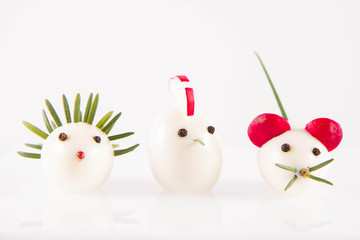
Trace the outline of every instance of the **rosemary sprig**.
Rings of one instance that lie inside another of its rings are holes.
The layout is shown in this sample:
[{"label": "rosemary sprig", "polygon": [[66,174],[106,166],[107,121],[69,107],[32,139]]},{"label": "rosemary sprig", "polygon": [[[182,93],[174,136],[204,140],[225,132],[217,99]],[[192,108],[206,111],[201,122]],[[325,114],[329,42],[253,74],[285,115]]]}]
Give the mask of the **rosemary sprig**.
[{"label": "rosemary sprig", "polygon": [[114,155],[117,156],[125,154],[134,150],[140,145],[138,144],[135,145],[126,149],[116,150],[114,151]]},{"label": "rosemary sprig", "polygon": [[331,185],[332,185],[334,184],[326,180],[315,176],[310,174],[309,177],[309,178],[319,182],[325,183]]},{"label": "rosemary sprig", "polygon": [[204,142],[202,140],[198,139],[194,139],[193,141],[199,143],[204,146],[205,146]]},{"label": "rosemary sprig", "polygon": [[53,130],[51,126],[47,116],[44,110],[42,111],[43,115],[43,119],[46,127],[49,133],[51,133]]},{"label": "rosemary sprig", "polygon": [[88,121],[88,118],[89,116],[92,103],[93,94],[92,92],[89,96],[86,107],[83,121],[86,122]]},{"label": "rosemary sprig", "polygon": [[284,190],[285,191],[286,191],[293,185],[297,178],[297,175],[294,175],[294,176],[287,185]]},{"label": "rosemary sprig", "polygon": [[41,155],[37,153],[30,153],[18,151],[17,153],[21,156],[23,157],[36,159],[40,159],[41,157]]},{"label": "rosemary sprig", "polygon": [[50,123],[53,129],[56,129],[57,128],[56,124],[52,121]]},{"label": "rosemary sprig", "polygon": [[79,92],[76,96],[75,100],[74,109],[74,123],[80,122],[81,121],[80,117],[81,119],[80,106],[80,95]]},{"label": "rosemary sprig", "polygon": [[42,148],[42,144],[33,144],[25,143],[25,146],[35,149],[41,150]]},{"label": "rosemary sprig", "polygon": [[254,52],[256,55],[264,71],[270,85],[272,89],[274,95],[276,99],[278,105],[280,109],[282,115],[287,121],[288,119],[288,118],[286,114],[280,99],[276,90],[273,83],[272,82],[268,73],[260,57],[257,53],[258,52]]},{"label": "rosemary sprig", "polygon": [[59,117],[58,116],[55,110],[49,101],[46,98],[45,102],[49,111],[55,122],[58,127],[61,126],[62,126],[62,124]]},{"label": "rosemary sprig", "polygon": [[42,138],[45,139],[48,137],[48,134],[44,132],[38,128],[31,124],[25,121],[23,121],[24,126],[29,129],[29,130],[37,135]]},{"label": "rosemary sprig", "polygon": [[69,105],[67,99],[65,95],[63,93],[63,102],[64,110],[66,118],[67,123],[71,123],[72,122],[71,117]]},{"label": "rosemary sprig", "polygon": [[89,116],[87,122],[87,123],[92,124],[94,119],[98,104],[99,99],[99,95],[97,93],[92,104]]},{"label": "rosemary sprig", "polygon": [[113,111],[111,111],[109,112],[101,118],[101,120],[96,124],[96,128],[97,127],[100,129],[104,126],[107,121],[109,120],[113,113]]},{"label": "rosemary sprig", "polygon": [[112,128],[115,124],[117,120],[118,120],[121,115],[121,112],[119,113],[106,125],[101,130],[106,134],[108,134]]},{"label": "rosemary sprig", "polygon": [[134,134],[134,132],[128,132],[126,133],[121,134],[110,136],[108,137],[110,141],[111,141],[127,137]]},{"label": "rosemary sprig", "polygon": [[276,163],[275,165],[278,167],[283,169],[289,171],[296,173],[297,171],[297,169],[292,167],[287,166],[282,164]]},{"label": "rosemary sprig", "polygon": [[313,167],[309,168],[309,172],[312,172],[317,170],[327,165],[333,161],[335,159],[331,158],[333,159],[328,160]]}]

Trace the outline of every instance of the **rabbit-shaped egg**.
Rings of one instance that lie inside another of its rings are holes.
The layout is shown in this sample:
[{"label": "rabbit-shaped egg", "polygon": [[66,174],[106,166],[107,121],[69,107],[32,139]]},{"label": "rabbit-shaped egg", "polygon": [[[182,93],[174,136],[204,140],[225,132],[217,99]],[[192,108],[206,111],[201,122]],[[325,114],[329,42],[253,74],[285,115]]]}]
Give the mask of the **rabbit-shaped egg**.
[{"label": "rabbit-shaped egg", "polygon": [[177,76],[170,79],[170,89],[177,99],[178,104],[161,114],[154,124],[150,133],[149,138],[148,152],[151,169],[154,176],[162,187],[171,192],[196,193],[209,191],[216,183],[220,174],[222,165],[222,156],[221,149],[216,130],[211,120],[201,110],[195,109],[194,94],[193,88],[189,87],[189,80],[184,76]]}]

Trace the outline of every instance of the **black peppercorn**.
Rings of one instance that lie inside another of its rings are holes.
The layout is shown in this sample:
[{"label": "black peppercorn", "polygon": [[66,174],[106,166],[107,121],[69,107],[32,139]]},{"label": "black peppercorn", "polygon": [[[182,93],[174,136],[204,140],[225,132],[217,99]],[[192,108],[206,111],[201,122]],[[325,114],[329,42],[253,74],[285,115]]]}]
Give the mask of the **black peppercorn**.
[{"label": "black peppercorn", "polygon": [[284,152],[286,152],[290,151],[290,147],[291,148],[289,144],[286,143],[281,146],[281,150]]},{"label": "black peppercorn", "polygon": [[59,138],[60,141],[65,141],[67,138],[67,134],[65,133],[60,133],[58,138]]},{"label": "black peppercorn", "polygon": [[210,125],[207,129],[210,134],[214,134],[215,130],[215,127],[211,126]]},{"label": "black peppercorn", "polygon": [[187,136],[187,132],[188,133],[186,129],[183,128],[178,131],[178,135],[181,137],[183,137]]}]

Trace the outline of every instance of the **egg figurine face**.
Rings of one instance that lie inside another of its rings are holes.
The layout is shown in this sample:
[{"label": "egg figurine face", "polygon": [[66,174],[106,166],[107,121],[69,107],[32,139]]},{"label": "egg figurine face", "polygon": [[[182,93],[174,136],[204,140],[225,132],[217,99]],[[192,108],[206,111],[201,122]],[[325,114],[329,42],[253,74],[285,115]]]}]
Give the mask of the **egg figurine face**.
[{"label": "egg figurine face", "polygon": [[[179,107],[174,107],[166,111],[158,117],[152,128],[149,137],[148,151],[150,166],[154,177],[163,188],[170,192],[191,193],[196,193],[209,191],[216,183],[220,175],[222,164],[222,156],[221,149],[216,129],[210,119],[202,112],[197,110],[194,114],[194,109],[193,104],[189,103],[189,96],[188,95],[187,114]],[[193,102],[193,94],[190,98]]]},{"label": "egg figurine face", "polygon": [[44,172],[53,187],[66,192],[82,192],[96,189],[102,186],[108,178],[112,169],[114,157],[120,155],[127,153],[138,147],[138,144],[126,149],[113,150],[118,146],[112,144],[111,141],[123,138],[132,135],[133,132],[126,133],[110,136],[108,134],[122,113],[118,114],[110,120],[113,111],[106,114],[96,125],[92,125],[98,103],[98,94],[92,102],[92,93],[89,98],[83,119],[80,109],[80,95],[78,94],[75,101],[74,116],[72,120],[66,97],[63,96],[64,109],[67,123],[63,125],[59,117],[50,103],[46,99],[46,103],[54,122],[50,122],[44,110],[43,117],[48,133],[41,130],[28,122],[23,122],[28,129],[45,140],[43,144],[24,144],[27,146],[41,151],[41,153],[36,153],[18,152],[21,156],[30,158],[41,159]]},{"label": "egg figurine face", "polygon": [[66,191],[73,192],[85,191],[95,189],[103,185],[108,178],[112,168],[114,157],[114,150],[106,134],[96,127],[85,123],[72,123],[60,127],[54,130],[47,139],[42,148],[42,155],[41,159],[44,172],[47,176],[51,183]]},{"label": "egg figurine face", "polygon": [[331,185],[333,184],[325,179],[328,169],[326,166],[334,160],[331,156],[329,152],[336,148],[342,139],[342,131],[340,125],[334,121],[326,118],[322,118],[316,119],[307,124],[305,128],[291,128],[289,123],[283,118],[274,114],[262,114],[255,118],[250,125],[248,129],[248,134],[252,142],[259,147],[257,160],[259,169],[266,182],[272,187],[277,190],[291,194],[300,195],[314,190],[319,184],[319,182]]}]

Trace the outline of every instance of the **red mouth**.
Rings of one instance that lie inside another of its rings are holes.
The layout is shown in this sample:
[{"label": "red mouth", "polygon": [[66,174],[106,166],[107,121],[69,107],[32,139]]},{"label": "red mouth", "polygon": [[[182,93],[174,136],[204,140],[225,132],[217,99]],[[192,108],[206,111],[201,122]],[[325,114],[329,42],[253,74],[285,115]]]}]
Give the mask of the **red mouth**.
[{"label": "red mouth", "polygon": [[78,159],[79,162],[83,160],[85,157],[85,153],[81,151],[78,151],[76,155],[77,155]]}]

